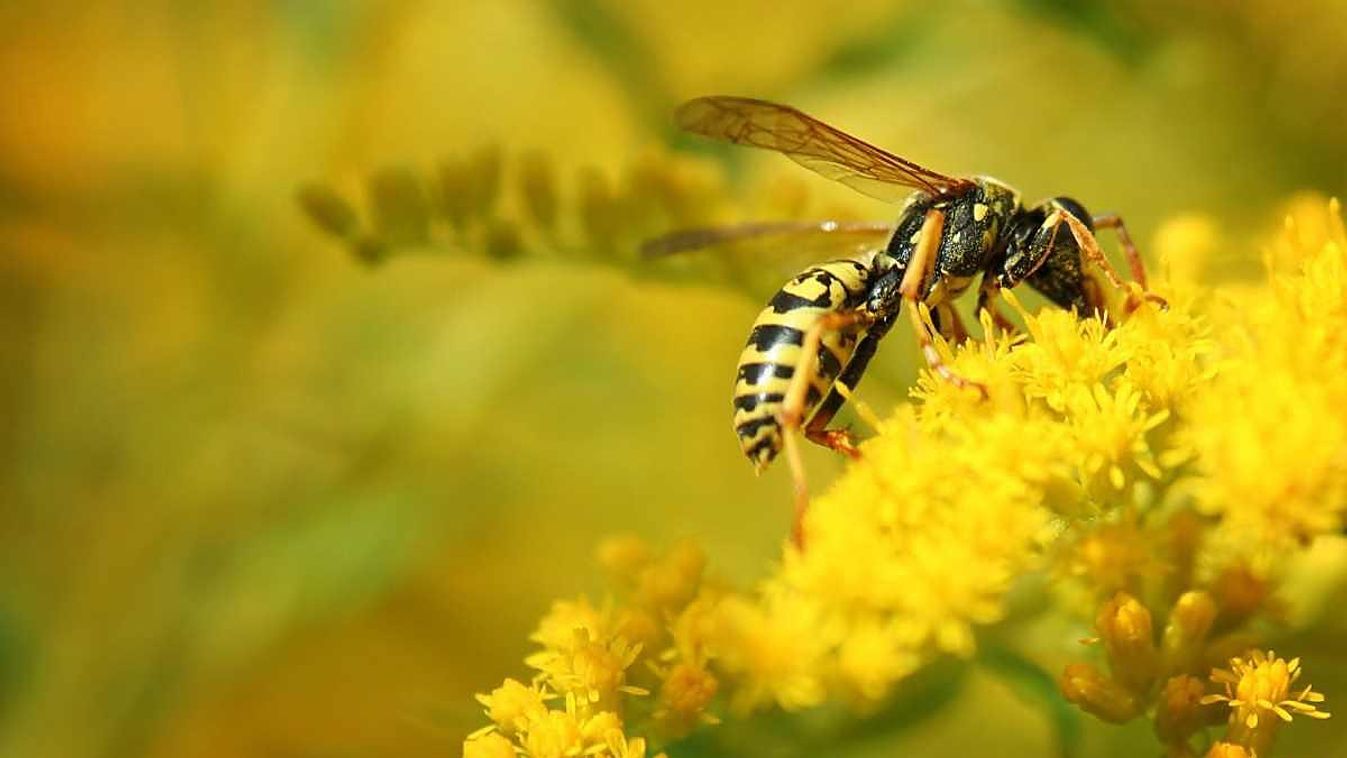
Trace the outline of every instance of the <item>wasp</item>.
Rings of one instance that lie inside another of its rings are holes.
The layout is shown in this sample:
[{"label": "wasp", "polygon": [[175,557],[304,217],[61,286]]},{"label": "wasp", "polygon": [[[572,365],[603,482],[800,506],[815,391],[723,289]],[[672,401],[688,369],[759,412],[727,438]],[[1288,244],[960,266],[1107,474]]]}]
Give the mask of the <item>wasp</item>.
[{"label": "wasp", "polygon": [[[675,119],[682,129],[705,137],[777,152],[820,174],[880,200],[902,204],[895,224],[835,221],[764,223],[679,231],[646,243],[646,256],[659,256],[758,237],[821,236],[852,244],[853,255],[809,267],[783,285],[757,317],[739,360],[733,403],[733,425],[743,451],[760,473],[784,448],[791,466],[795,492],[794,540],[803,545],[803,514],[809,500],[796,435],[855,458],[859,454],[847,431],[828,426],[857,385],[885,335],[905,311],[928,367],[947,381],[985,393],[986,388],[955,373],[942,360],[930,329],[955,342],[968,336],[952,303],[978,280],[977,311],[986,311],[1000,329],[1015,328],[995,306],[999,291],[1025,283],[1058,306],[1108,319],[1105,283],[1125,293],[1128,312],[1147,300],[1163,305],[1162,299],[1147,292],[1145,268],[1121,216],[1092,214],[1071,197],[1059,196],[1026,207],[1013,187],[987,176],[954,177],[935,172],[834,128],[790,106],[744,97],[714,96],[691,100],[678,108]],[[1101,228],[1116,231],[1136,286],[1129,286],[1105,256],[1094,235]],[[1092,263],[1105,279],[1103,284],[1085,264]]]}]

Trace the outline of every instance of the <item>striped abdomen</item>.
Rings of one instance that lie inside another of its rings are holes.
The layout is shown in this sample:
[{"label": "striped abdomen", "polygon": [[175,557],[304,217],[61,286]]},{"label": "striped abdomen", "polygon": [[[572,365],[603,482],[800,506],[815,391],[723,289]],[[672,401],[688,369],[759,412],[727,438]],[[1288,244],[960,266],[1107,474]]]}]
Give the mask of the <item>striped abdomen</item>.
[{"label": "striped abdomen", "polygon": [[[740,358],[734,397],[734,426],[744,453],[761,471],[776,455],[783,444],[778,416],[792,378],[798,369],[805,335],[824,314],[855,308],[863,302],[870,282],[871,270],[868,259],[835,261],[809,268],[787,283],[773,298],[757,318]],[[808,418],[810,412],[826,394],[855,349],[856,334],[826,332],[821,335],[816,374],[808,387],[803,417]]]}]

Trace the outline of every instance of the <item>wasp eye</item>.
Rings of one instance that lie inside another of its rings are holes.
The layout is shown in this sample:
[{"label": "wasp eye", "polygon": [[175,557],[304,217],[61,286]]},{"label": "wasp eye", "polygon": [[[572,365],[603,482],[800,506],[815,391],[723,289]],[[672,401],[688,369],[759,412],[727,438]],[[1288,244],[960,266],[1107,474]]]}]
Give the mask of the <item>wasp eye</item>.
[{"label": "wasp eye", "polygon": [[1054,197],[1054,202],[1086,225],[1091,231],[1095,231],[1092,217],[1088,211],[1077,201],[1072,198],[1064,196]]}]

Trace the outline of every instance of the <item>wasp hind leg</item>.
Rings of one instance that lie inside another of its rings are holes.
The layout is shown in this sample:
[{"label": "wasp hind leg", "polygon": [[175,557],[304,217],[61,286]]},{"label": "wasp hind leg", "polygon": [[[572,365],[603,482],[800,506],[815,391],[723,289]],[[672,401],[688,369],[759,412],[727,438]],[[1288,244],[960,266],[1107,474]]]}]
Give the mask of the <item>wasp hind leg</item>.
[{"label": "wasp hind leg", "polygon": [[[806,334],[802,344],[800,363],[785,394],[779,419],[784,447],[793,482],[794,504],[792,538],[797,547],[804,548],[803,518],[808,506],[808,485],[798,438],[803,424],[807,394],[817,375],[818,355],[824,333],[863,329],[874,321],[873,316],[864,310],[825,314]],[[810,440],[853,457],[859,454],[844,430],[828,430],[824,428],[845,400],[834,386],[820,405],[803,432]],[[868,360],[868,355],[855,373],[859,374]],[[863,339],[857,350],[858,354],[868,341]],[[847,369],[857,362],[854,356],[847,365]],[[871,345],[868,349],[872,355],[875,348]]]},{"label": "wasp hind leg", "polygon": [[815,443],[841,453],[853,459],[859,459],[860,453],[847,430],[828,428],[835,415],[848,400],[858,384],[876,351],[881,335],[872,331],[867,333],[857,346],[851,358],[831,387],[827,395],[819,404],[803,430],[805,437]]}]

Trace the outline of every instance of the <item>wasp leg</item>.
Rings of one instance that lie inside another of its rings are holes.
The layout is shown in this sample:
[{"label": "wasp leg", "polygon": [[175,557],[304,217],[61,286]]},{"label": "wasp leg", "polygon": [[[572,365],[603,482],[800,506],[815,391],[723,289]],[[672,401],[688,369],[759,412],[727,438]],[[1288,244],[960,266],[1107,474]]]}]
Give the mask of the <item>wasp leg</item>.
[{"label": "wasp leg", "polygon": [[969,334],[961,316],[951,304],[947,302],[937,306],[934,313],[937,329],[944,338],[953,344],[961,344],[969,339]]},{"label": "wasp leg", "polygon": [[882,335],[868,331],[857,346],[852,356],[824,399],[820,402],[804,429],[806,439],[855,459],[860,457],[859,451],[852,442],[850,434],[845,429],[827,429],[828,425],[856,388],[877,348]]},{"label": "wasp leg", "polygon": [[794,494],[794,512],[792,538],[798,548],[804,547],[803,518],[808,506],[808,486],[796,432],[801,429],[808,390],[817,374],[818,354],[824,332],[863,328],[873,322],[874,318],[868,311],[854,311],[827,313],[805,335],[802,344],[800,361],[785,394],[779,419],[787,459],[792,474]]},{"label": "wasp leg", "polygon": [[984,397],[988,395],[985,386],[962,377],[948,367],[936,349],[930,332],[922,321],[918,305],[925,288],[927,278],[935,261],[935,254],[943,233],[944,212],[937,208],[931,208],[925,216],[914,251],[899,287],[903,302],[903,308],[907,311],[922,353],[928,367],[943,379],[959,387],[977,387]]},{"label": "wasp leg", "polygon": [[[1068,212],[1058,210],[1055,224],[1066,223],[1085,258],[1096,264],[1111,285],[1126,294],[1126,311],[1130,313],[1140,306],[1141,302],[1134,290],[1127,285],[1102,251],[1093,233],[1078,219]],[[1145,291],[1143,283],[1142,299],[1156,303],[1160,307],[1167,307],[1167,303],[1163,298]]]},{"label": "wasp leg", "polygon": [[1096,229],[1113,229],[1118,237],[1120,244],[1127,259],[1134,281],[1141,286],[1144,291],[1148,288],[1146,270],[1140,254],[1129,233],[1122,218],[1117,214],[1104,214],[1093,218],[1093,222]]},{"label": "wasp leg", "polygon": [[984,275],[980,284],[976,307],[976,311],[979,315],[984,311],[990,315],[995,326],[1003,331],[1013,334],[1019,331],[1017,326],[996,306],[996,302],[1000,295],[1000,287],[995,284],[994,280]]}]

